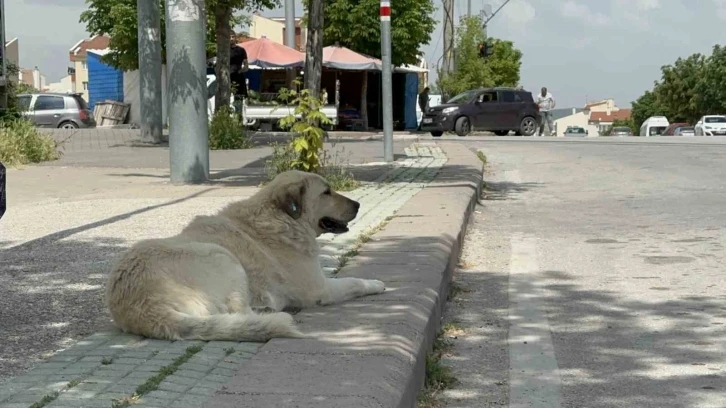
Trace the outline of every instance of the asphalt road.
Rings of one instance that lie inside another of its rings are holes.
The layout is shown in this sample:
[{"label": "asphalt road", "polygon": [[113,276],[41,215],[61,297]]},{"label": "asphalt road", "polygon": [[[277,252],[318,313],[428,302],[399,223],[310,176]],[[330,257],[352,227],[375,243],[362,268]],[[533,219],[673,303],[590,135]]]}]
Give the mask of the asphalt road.
[{"label": "asphalt road", "polygon": [[448,406],[568,407],[726,408],[726,275],[723,271],[726,237],[726,140],[715,138],[640,138],[571,140],[540,138],[469,138],[464,142],[486,154],[488,161],[486,194],[471,225],[456,282],[465,289],[448,308],[446,321],[456,321],[463,331],[457,334],[452,351],[446,359],[461,383],[442,395]]}]

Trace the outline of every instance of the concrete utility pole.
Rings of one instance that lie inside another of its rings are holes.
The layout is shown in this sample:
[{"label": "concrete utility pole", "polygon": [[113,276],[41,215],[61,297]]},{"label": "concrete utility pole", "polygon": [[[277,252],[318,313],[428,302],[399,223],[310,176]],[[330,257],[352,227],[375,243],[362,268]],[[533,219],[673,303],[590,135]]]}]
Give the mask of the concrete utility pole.
[{"label": "concrete utility pole", "polygon": [[[285,0],[285,45],[292,48],[297,49],[296,46],[295,11],[295,0]],[[287,85],[291,90],[292,84],[296,76],[296,69],[286,69],[286,79]]]},{"label": "concrete utility pole", "polygon": [[443,67],[444,73],[449,73],[453,71],[453,66],[454,60],[453,56],[454,46],[454,4],[453,0],[444,0],[443,19],[444,17],[443,26],[443,38],[444,44]]},{"label": "concrete utility pole", "polygon": [[292,48],[296,48],[295,43],[296,36],[295,23],[295,0],[285,0],[285,45]]},{"label": "concrete utility pole", "polygon": [[139,69],[141,140],[150,143],[161,143],[163,122],[162,111],[162,69],[160,25],[160,6],[158,0],[137,0],[138,18],[138,61]]},{"label": "concrete utility pole", "polygon": [[392,102],[392,74],[391,51],[391,13],[390,2],[381,0],[380,5],[381,51],[382,59],[382,74],[383,112],[384,146],[384,160],[391,163],[394,160],[393,151],[393,133]]},{"label": "concrete utility pole", "polygon": [[202,183],[208,181],[209,171],[208,127],[208,106],[206,82],[206,53],[205,0],[165,0],[166,7],[167,45],[168,86],[170,121],[170,171],[172,183]]},{"label": "concrete utility pole", "polygon": [[0,109],[4,110],[7,109],[8,99],[7,90],[8,90],[7,86],[10,81],[8,77],[7,62],[5,45],[6,41],[5,27],[6,25],[4,0],[0,0],[0,53],[1,51],[0,60],[0,75],[2,78],[2,84],[0,84]]}]

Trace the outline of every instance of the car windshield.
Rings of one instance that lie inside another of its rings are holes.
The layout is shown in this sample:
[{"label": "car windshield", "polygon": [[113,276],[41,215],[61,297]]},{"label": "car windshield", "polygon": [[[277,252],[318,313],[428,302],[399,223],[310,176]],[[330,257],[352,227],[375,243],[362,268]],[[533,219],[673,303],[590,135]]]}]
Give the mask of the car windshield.
[{"label": "car windshield", "polygon": [[649,135],[661,135],[665,131],[666,127],[664,126],[656,126],[650,128]]},{"label": "car windshield", "polygon": [[705,118],[705,123],[726,123],[726,116],[718,116],[714,117],[709,117]]},{"label": "car windshield", "polygon": [[585,133],[585,130],[582,128],[568,128],[567,131],[569,133]]},{"label": "car windshield", "polygon": [[469,101],[474,97],[477,92],[478,91],[469,91],[458,94],[446,102],[448,104],[458,104],[465,103]]},{"label": "car windshield", "polygon": [[630,128],[626,127],[616,127],[612,130],[615,132],[619,132],[617,133],[624,132],[629,132],[630,130]]},{"label": "car windshield", "polygon": [[676,131],[685,132],[694,132],[694,127],[681,127],[676,130]]}]

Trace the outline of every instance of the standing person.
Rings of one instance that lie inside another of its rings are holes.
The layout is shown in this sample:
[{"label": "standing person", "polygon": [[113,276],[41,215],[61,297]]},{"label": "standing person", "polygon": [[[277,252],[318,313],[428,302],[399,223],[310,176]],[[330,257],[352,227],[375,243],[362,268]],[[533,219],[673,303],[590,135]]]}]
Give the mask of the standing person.
[{"label": "standing person", "polygon": [[554,131],[554,126],[552,116],[552,111],[556,105],[555,100],[551,93],[549,93],[546,87],[542,87],[541,92],[537,97],[535,101],[539,107],[540,114],[539,127],[539,136],[543,136],[544,126],[546,121],[550,135],[552,135]]},{"label": "standing person", "polygon": [[429,104],[429,94],[430,90],[429,87],[425,87],[423,91],[419,95],[418,100],[419,106],[422,112],[425,114]]},{"label": "standing person", "polygon": [[[422,113],[422,122],[423,120],[423,115],[425,115],[429,105],[429,92],[430,90],[428,86],[424,88],[424,90],[419,94],[418,98],[418,102],[420,109]],[[421,123],[419,123],[419,128],[420,130]]]},{"label": "standing person", "polygon": [[[233,43],[232,45],[230,63],[230,80],[234,89],[235,105],[242,102],[242,99],[247,98],[248,93],[245,73],[249,70],[248,57],[246,51],[243,47]],[[235,38],[232,42],[236,42]]]}]

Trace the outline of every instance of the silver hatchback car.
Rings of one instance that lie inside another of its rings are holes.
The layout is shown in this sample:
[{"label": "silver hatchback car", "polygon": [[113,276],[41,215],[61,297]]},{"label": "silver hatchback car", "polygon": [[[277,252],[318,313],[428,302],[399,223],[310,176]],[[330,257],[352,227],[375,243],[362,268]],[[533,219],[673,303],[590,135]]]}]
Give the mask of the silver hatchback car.
[{"label": "silver hatchback car", "polygon": [[80,94],[48,93],[40,93],[36,94],[22,94],[18,95],[18,102],[24,116],[38,127],[71,129],[84,128],[92,128],[96,126],[95,119],[86,102]]}]

